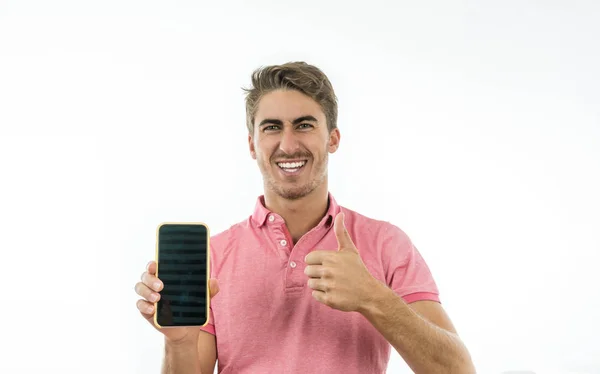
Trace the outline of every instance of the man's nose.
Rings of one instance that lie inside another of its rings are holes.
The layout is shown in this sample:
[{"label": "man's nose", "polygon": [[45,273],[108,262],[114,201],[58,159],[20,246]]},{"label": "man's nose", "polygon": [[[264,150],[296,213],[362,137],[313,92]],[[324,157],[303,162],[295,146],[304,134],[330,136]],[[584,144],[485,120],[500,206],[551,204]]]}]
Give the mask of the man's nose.
[{"label": "man's nose", "polygon": [[299,143],[296,135],[293,128],[286,127],[282,132],[280,144],[280,150],[289,155],[291,155],[298,151],[299,147]]}]

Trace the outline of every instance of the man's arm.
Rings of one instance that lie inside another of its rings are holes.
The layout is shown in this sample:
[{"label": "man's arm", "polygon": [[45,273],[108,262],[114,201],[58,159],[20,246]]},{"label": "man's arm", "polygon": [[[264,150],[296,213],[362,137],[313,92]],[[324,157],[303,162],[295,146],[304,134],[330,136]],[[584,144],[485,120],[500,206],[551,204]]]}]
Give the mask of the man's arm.
[{"label": "man's arm", "polygon": [[449,318],[440,304],[433,301],[417,301],[410,304],[405,303],[395,292],[380,282],[372,294],[372,299],[358,310],[386,339],[401,356],[415,373],[454,373],[467,374],[476,372],[469,353],[467,349],[458,336]]},{"label": "man's arm", "polygon": [[216,345],[216,340],[213,334],[203,331],[199,331],[198,341],[188,341],[172,343],[165,339],[165,355],[162,368],[162,374],[213,374],[217,358]]},{"label": "man's arm", "polygon": [[[338,250],[314,250],[305,257],[306,267],[304,272],[309,277],[308,285],[312,290],[312,296],[318,301],[335,309],[348,312],[355,311],[360,312],[387,340],[403,358],[415,373],[452,373],[469,374],[475,372],[469,353],[457,335],[452,324],[439,303],[427,301],[416,301],[408,305],[390,288],[394,284],[396,289],[408,290],[405,284],[415,284],[419,269],[422,277],[432,279],[423,261],[419,261],[416,250],[399,251],[394,255],[400,258],[388,266],[402,270],[392,273],[399,276],[394,280],[390,280],[390,287],[373,277],[366,267],[343,222],[343,212],[335,217],[334,229],[338,242]],[[390,248],[408,244],[406,236],[396,229],[396,236],[391,238],[385,247]],[[435,289],[431,284],[426,288],[421,280],[419,290],[432,293]]]}]

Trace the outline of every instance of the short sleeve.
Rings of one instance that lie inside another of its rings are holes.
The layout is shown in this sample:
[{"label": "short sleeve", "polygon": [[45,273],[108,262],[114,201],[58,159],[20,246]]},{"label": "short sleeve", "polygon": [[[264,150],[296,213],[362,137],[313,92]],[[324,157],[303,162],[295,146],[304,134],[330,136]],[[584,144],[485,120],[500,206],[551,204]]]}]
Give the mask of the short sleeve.
[{"label": "short sleeve", "polygon": [[440,302],[438,289],[430,270],[423,257],[414,245],[408,235],[399,228],[390,224],[387,230],[383,244],[383,255],[382,262],[384,266],[385,274],[387,285],[401,297],[407,303],[423,300],[428,300]]}]

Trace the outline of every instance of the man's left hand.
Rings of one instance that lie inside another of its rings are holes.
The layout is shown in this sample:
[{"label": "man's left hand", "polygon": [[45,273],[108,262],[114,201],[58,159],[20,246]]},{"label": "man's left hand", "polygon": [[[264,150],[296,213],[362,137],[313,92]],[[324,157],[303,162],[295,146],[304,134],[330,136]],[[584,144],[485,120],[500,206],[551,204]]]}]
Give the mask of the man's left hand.
[{"label": "man's left hand", "polygon": [[334,225],[334,230],[338,243],[338,250],[316,250],[308,254],[305,258],[306,265],[305,274],[309,276],[308,285],[312,290],[312,296],[318,301],[335,309],[343,311],[361,311],[371,298],[376,288],[382,285],[369,272],[362,260],[356,247],[352,241],[343,221],[344,217],[343,213],[339,213],[335,218]]}]

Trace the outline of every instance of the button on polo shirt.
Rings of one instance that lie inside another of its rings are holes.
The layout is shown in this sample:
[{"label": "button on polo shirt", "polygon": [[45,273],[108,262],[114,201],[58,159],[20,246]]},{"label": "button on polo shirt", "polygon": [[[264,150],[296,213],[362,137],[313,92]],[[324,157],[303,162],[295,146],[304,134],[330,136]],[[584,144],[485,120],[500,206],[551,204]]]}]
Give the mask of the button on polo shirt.
[{"label": "button on polo shirt", "polygon": [[338,246],[333,229],[333,220],[338,213],[345,212],[345,225],[367,268],[374,277],[386,284],[408,303],[420,300],[431,300],[439,302],[438,289],[423,258],[405,233],[393,224],[369,218],[337,204],[333,196],[329,194],[329,209],[319,224],[294,244],[282,218],[264,207],[264,196],[258,197],[253,214],[246,220],[234,225],[227,230],[211,237],[211,277],[218,279],[220,290],[211,303],[209,324],[201,329],[216,336],[219,373],[346,373],[385,373],[390,355],[390,345],[374,327],[359,313],[338,311],[322,304],[313,298],[304,273],[306,255],[315,249],[337,250]]}]

